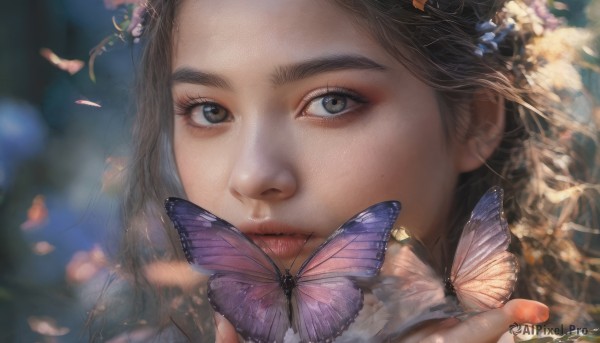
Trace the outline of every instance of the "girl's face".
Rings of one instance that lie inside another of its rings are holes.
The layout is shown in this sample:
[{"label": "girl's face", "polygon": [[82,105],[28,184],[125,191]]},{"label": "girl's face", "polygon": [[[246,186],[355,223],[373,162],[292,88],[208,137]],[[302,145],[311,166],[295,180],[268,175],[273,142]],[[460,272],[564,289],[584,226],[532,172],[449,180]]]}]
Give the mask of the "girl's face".
[{"label": "girl's face", "polygon": [[176,18],[172,73],[172,88],[175,110],[174,148],[179,175],[189,199],[233,224],[249,235],[270,255],[288,267],[295,256],[301,262],[339,226],[355,214],[373,204],[385,200],[400,200],[403,206],[398,223],[426,242],[434,240],[445,228],[457,175],[465,168],[461,163],[461,147],[445,135],[434,91],[416,78],[380,46],[350,15],[330,1],[314,0],[185,0],[180,7]]}]

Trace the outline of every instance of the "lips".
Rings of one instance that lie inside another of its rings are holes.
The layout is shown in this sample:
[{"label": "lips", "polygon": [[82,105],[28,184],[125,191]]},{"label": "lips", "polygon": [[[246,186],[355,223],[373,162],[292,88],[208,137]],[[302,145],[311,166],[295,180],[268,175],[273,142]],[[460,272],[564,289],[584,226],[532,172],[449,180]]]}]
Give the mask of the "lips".
[{"label": "lips", "polygon": [[287,260],[295,258],[301,253],[307,242],[309,235],[301,234],[285,234],[279,233],[277,234],[248,234],[248,237],[252,239],[256,245],[262,248],[265,253],[271,256],[275,256],[282,260]]},{"label": "lips", "polygon": [[250,221],[243,223],[239,226],[240,230],[250,238],[258,246],[267,254],[280,260],[287,260],[296,258],[303,250],[307,245],[310,235],[304,230],[273,220],[265,220],[261,221]]}]

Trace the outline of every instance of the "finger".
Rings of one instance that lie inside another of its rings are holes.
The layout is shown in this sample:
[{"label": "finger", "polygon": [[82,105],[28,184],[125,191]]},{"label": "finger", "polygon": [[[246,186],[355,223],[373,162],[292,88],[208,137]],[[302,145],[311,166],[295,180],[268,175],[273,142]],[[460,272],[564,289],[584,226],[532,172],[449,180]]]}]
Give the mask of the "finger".
[{"label": "finger", "polygon": [[227,321],[225,317],[215,312],[214,320],[215,318],[215,334],[216,338],[215,343],[238,343],[237,334],[235,329],[232,324]]},{"label": "finger", "polygon": [[[440,336],[436,334],[444,331],[456,325],[460,324],[459,320],[455,318],[448,318],[441,320],[434,320],[418,329],[412,331],[407,333],[399,342],[406,343],[421,343],[425,341],[427,337],[431,338]],[[432,342],[436,339],[431,339]]]},{"label": "finger", "polygon": [[500,337],[497,343],[514,343],[515,341],[515,337],[512,333],[507,331]]},{"label": "finger", "polygon": [[549,317],[549,308],[545,305],[537,301],[521,299],[513,299],[506,304],[502,309],[518,323],[521,324],[527,323],[534,324],[546,321]]},{"label": "finger", "polygon": [[440,331],[433,335],[428,337],[427,341],[436,342],[451,342],[468,340],[471,337],[478,337],[478,342],[497,342],[504,333],[508,331],[510,325],[515,322],[520,323],[538,323],[547,320],[549,313],[548,307],[538,302],[529,300],[517,299],[509,301],[504,307],[485,312],[472,317],[457,325],[446,330]]}]

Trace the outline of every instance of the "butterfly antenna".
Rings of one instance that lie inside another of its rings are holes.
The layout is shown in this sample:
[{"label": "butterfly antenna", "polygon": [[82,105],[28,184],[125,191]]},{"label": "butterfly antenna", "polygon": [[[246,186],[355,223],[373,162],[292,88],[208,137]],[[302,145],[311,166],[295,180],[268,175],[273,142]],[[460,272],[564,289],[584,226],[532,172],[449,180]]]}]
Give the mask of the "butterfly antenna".
[{"label": "butterfly antenna", "polygon": [[[300,253],[303,250],[300,250],[300,251],[296,256],[292,262],[293,263],[289,266],[288,270],[291,270]],[[312,236],[314,232],[311,232],[306,239],[303,244],[303,248]]]}]

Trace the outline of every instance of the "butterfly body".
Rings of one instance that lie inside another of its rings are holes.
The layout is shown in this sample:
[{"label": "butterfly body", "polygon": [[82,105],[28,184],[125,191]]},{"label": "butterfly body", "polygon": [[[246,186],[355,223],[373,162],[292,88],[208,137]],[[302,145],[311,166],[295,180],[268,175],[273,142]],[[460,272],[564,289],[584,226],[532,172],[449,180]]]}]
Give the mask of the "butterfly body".
[{"label": "butterfly body", "polygon": [[286,269],[284,274],[281,280],[281,286],[288,300],[290,299],[292,294],[292,290],[296,287],[296,282],[295,277],[290,274],[289,269]]},{"label": "butterfly body", "polygon": [[295,277],[291,275],[289,269],[285,269],[285,273],[281,279],[280,285],[287,299],[288,303],[288,315],[290,326],[292,323],[292,301],[291,303],[292,293],[293,290],[296,286],[296,281]]},{"label": "butterfly body", "polygon": [[447,278],[444,284],[445,295],[448,296],[456,297],[456,291],[453,285],[451,280],[448,278]]},{"label": "butterfly body", "polygon": [[376,204],[356,215],[341,226],[311,254],[293,276],[287,268],[283,272],[265,252],[234,226],[203,209],[183,199],[170,198],[165,201],[166,210],[179,233],[183,249],[189,262],[203,272],[211,275],[208,281],[208,299],[214,310],[224,316],[246,340],[259,343],[282,342],[290,326],[299,335],[302,342],[330,342],[344,331],[354,320],[363,306],[363,292],[353,278],[368,278],[377,275],[382,265],[392,227],[400,210],[399,202],[389,201]]}]

